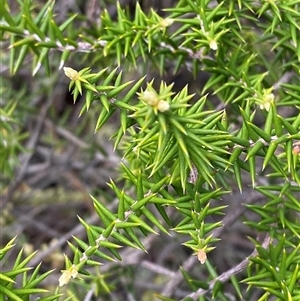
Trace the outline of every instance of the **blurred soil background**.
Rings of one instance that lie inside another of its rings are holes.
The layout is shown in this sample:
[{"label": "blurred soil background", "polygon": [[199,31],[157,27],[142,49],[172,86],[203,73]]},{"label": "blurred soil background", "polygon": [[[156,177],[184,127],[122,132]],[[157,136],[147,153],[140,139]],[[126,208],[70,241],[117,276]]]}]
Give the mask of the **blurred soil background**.
[{"label": "blurred soil background", "polygon": [[[1,174],[1,246],[17,235],[17,246],[10,255],[12,262],[20,248],[24,248],[25,255],[35,250],[40,250],[29,265],[33,266],[42,261],[42,271],[56,269],[44,285],[48,287],[57,286],[60,270],[64,268],[64,253],[71,256],[67,241],[72,241],[72,235],[85,239],[85,230],[79,223],[77,215],[93,224],[102,225],[94,212],[90,194],[101,200],[112,210],[116,210],[117,204],[114,197],[106,183],[112,179],[118,181],[118,164],[122,161],[121,154],[113,151],[113,142],[109,139],[119,124],[117,115],[111,122],[98,132],[94,133],[97,118],[101,108],[95,104],[89,112],[78,117],[84,98],[80,99],[74,105],[72,96],[68,91],[69,79],[64,75],[63,70],[58,70],[59,58],[53,50],[51,59],[53,68],[51,77],[46,76],[42,68],[34,78],[31,74],[31,57],[27,58],[20,71],[16,75],[10,76],[8,68],[8,45],[2,43],[1,74],[3,86],[12,91],[10,98],[17,97],[21,99],[16,110],[21,124],[15,125],[16,131],[25,136],[21,143],[25,151],[16,151],[18,162],[11,158],[13,168],[12,177]],[[160,291],[170,279],[168,273],[173,275],[191,254],[190,250],[181,245],[185,240],[171,232],[172,238],[165,235],[143,238],[148,250],[148,254],[126,248],[121,251],[124,260],[119,263],[108,263],[100,268],[101,273],[121,270],[119,281],[113,280],[118,289],[110,296],[111,300],[130,300],[128,295],[133,286],[137,296],[141,296],[141,300],[151,300],[150,291]],[[208,255],[219,273],[226,271],[252,253],[254,247],[247,236],[256,238],[256,234],[242,223],[246,215],[255,220],[246,210],[243,215],[222,233],[217,248]],[[68,13],[86,14],[91,22],[99,22],[98,17],[103,5],[102,1],[90,0],[85,1],[65,0],[57,0],[55,5],[57,13],[56,19],[61,22],[65,20]],[[163,77],[168,83],[175,82],[174,89],[178,90],[189,84],[190,93],[201,88],[207,79],[207,75],[203,73],[194,78],[188,70],[182,70],[177,76],[172,75],[172,65]],[[264,202],[263,198],[253,192],[251,188],[246,187],[242,195],[234,185],[231,194],[223,198],[222,203],[229,205],[227,212],[232,214],[243,202]],[[162,9],[171,5],[169,0],[139,1],[146,11],[152,7],[163,15]],[[90,62],[81,60],[82,55],[74,53],[67,65],[79,70],[89,66]],[[198,279],[204,281],[208,278],[202,266],[198,264],[190,272]],[[112,17],[116,19],[116,10],[114,1],[106,1],[105,6]],[[135,1],[121,0],[121,5],[134,9]],[[149,67],[148,77],[160,81],[159,75]],[[211,99],[211,106],[223,108],[217,99]],[[166,269],[166,273],[154,271],[153,264]],[[16,1],[10,1],[12,11],[17,10],[18,6]],[[186,291],[177,290],[177,297],[184,296]],[[136,78],[142,75],[131,73],[127,77]],[[10,100],[1,97],[1,106]],[[98,71],[97,63],[91,68]],[[36,10],[44,3],[40,0]],[[3,269],[10,265],[7,261]]]}]

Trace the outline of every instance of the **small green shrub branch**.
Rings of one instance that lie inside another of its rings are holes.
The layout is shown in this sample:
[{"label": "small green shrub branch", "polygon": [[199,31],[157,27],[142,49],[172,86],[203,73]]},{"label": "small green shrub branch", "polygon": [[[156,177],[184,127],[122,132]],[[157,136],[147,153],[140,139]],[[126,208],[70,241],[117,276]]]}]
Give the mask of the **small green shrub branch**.
[{"label": "small green shrub branch", "polygon": [[[231,279],[237,295],[241,297],[240,285],[233,275],[247,268],[248,276],[240,282],[264,290],[260,300],[299,300],[299,254],[300,228],[299,224],[300,162],[300,91],[299,87],[300,71],[300,5],[299,1],[234,1],[180,0],[172,7],[165,9],[167,17],[163,18],[152,9],[146,14],[137,2],[133,16],[117,3],[117,17],[113,20],[106,9],[101,15],[101,24],[90,29],[82,26],[79,16],[74,14],[61,24],[56,23],[54,13],[55,1],[49,1],[36,13],[32,1],[21,1],[18,14],[11,16],[7,1],[1,0],[2,14],[0,26],[1,39],[9,41],[9,69],[13,75],[20,70],[27,56],[33,59],[33,76],[42,68],[49,74],[53,67],[50,57],[59,53],[60,61],[56,69],[63,69],[70,82],[69,88],[75,103],[82,94],[85,100],[79,115],[86,114],[96,103],[101,105],[94,131],[99,131],[117,113],[121,124],[113,135],[115,149],[122,152],[123,161],[119,164],[123,187],[113,180],[108,184],[118,199],[117,211],[109,210],[103,202],[92,196],[93,206],[103,226],[91,225],[79,216],[79,221],[85,227],[88,242],[74,236],[74,243],[68,242],[74,258],[65,257],[66,268],[60,277],[59,286],[65,285],[72,279],[88,275],[86,268],[100,265],[99,260],[122,260],[119,249],[123,246],[146,251],[141,236],[177,233],[186,239],[183,244],[194,252],[213,280],[209,283],[200,283],[183,268],[181,274],[193,292],[188,296],[194,300],[212,290],[212,296],[226,301],[221,283]],[[258,231],[266,233],[264,243],[252,239],[255,250],[252,255],[226,274],[218,276],[209,259],[209,252],[213,250],[219,237],[214,235],[226,222],[213,221],[209,217],[224,215],[225,204],[221,202],[222,196],[230,193],[234,184],[242,193],[248,178],[254,190],[264,197],[265,204],[247,204],[247,208],[259,215],[259,222],[248,220],[244,223]],[[143,74],[150,65],[162,74],[170,67],[176,75],[183,66],[195,75],[205,71],[210,77],[195,93],[190,93],[188,85],[176,92],[173,84],[146,80],[146,76],[140,76],[134,81],[128,80],[126,73],[134,69]],[[0,294],[14,300],[40,291],[26,290],[27,280],[23,291],[13,289],[13,279],[6,273],[0,274],[5,282],[0,284]],[[82,52],[86,53],[87,62],[101,62],[101,67],[84,67],[79,71],[67,66],[71,55],[76,58]],[[39,275],[37,266],[31,279],[36,279],[35,286],[49,274]],[[26,272],[19,269],[20,255],[13,269],[17,275]],[[9,104],[2,109],[7,118],[14,107]],[[282,108],[291,108],[289,117],[282,116]],[[211,97],[216,97],[221,105],[215,108]],[[109,285],[103,281],[99,286],[109,292]],[[171,300],[171,293],[166,293],[160,300]],[[9,122],[2,131],[12,131]],[[176,223],[170,212],[176,212]],[[55,300],[59,297],[55,294],[51,300]]]},{"label": "small green shrub branch", "polygon": [[[29,272],[32,268],[27,266],[30,260],[35,256],[36,252],[33,253],[26,257],[22,249],[18,254],[11,271],[7,271],[1,270],[0,275],[1,284],[0,285],[0,295],[3,300],[7,299],[19,301],[30,300],[30,296],[42,296],[49,291],[36,287],[53,271],[50,271],[40,274],[40,263],[33,271]],[[2,248],[0,250],[0,259],[3,264],[6,260],[7,255],[8,257],[8,253],[14,246],[15,238],[10,241]],[[39,297],[39,300],[46,301],[58,300],[58,299],[62,294],[55,293],[50,296],[43,297]],[[22,276],[22,281],[21,286],[18,286],[19,282],[16,281],[16,277]]]}]

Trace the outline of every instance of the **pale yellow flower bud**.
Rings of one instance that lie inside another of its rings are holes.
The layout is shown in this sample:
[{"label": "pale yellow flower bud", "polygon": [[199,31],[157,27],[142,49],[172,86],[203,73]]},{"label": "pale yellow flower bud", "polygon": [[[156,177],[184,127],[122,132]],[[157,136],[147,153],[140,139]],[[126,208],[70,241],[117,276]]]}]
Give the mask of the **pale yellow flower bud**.
[{"label": "pale yellow flower bud", "polygon": [[160,23],[161,26],[165,28],[166,27],[171,26],[173,24],[174,20],[170,18],[167,18],[163,19]]},{"label": "pale yellow flower bud", "polygon": [[69,67],[65,67],[63,68],[66,76],[72,80],[75,81],[79,79],[80,75],[77,71]]},{"label": "pale yellow flower bud", "polygon": [[273,93],[267,93],[270,91],[266,90],[265,91],[263,97],[263,101],[260,105],[260,109],[266,109],[264,110],[269,111],[270,109],[271,103],[274,102],[275,97]]},{"label": "pale yellow flower bud", "polygon": [[219,49],[218,48],[217,42],[215,40],[211,40],[209,44],[210,48],[210,49],[215,50]]},{"label": "pale yellow flower bud", "polygon": [[300,155],[300,141],[296,142],[293,144],[292,154],[293,153],[295,155]]},{"label": "pale yellow flower bud", "polygon": [[170,107],[169,103],[163,100],[160,100],[157,105],[157,109],[158,111],[163,112],[168,111]]},{"label": "pale yellow flower bud", "polygon": [[75,265],[73,265],[67,270],[61,271],[63,272],[59,279],[59,286],[62,287],[64,285],[68,284],[71,278],[76,278],[78,274],[78,273],[77,269]]},{"label": "pale yellow flower bud", "polygon": [[59,279],[59,287],[63,287],[61,286],[68,284],[71,278],[71,273],[67,270],[65,270],[62,274]]},{"label": "pale yellow flower bud", "polygon": [[204,250],[200,249],[201,250],[198,250],[197,256],[199,261],[200,261],[201,264],[204,264],[207,258],[206,252]]},{"label": "pale yellow flower bud", "polygon": [[273,93],[269,93],[271,94],[266,95],[265,99],[267,102],[271,102],[274,101],[274,97],[275,98]]},{"label": "pale yellow flower bud", "polygon": [[78,273],[77,269],[75,265],[72,265],[69,270],[70,270],[71,276],[72,278],[76,278],[78,274]]},{"label": "pale yellow flower bud", "polygon": [[159,100],[158,99],[157,93],[156,93],[153,91],[145,90],[141,98],[149,105],[152,106],[156,106]]}]

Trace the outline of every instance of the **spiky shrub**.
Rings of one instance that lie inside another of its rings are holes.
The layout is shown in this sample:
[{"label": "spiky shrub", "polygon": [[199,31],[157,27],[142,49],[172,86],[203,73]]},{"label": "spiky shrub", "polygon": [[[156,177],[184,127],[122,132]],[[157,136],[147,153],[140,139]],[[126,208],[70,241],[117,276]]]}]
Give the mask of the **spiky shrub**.
[{"label": "spiky shrub", "polygon": [[[146,251],[142,236],[175,233],[185,239],[184,245],[194,253],[156,296],[161,300],[199,300],[231,300],[228,290],[222,284],[230,279],[235,289],[235,295],[242,298],[241,282],[247,284],[249,291],[259,291],[259,300],[300,300],[300,246],[299,242],[300,154],[300,88],[300,5],[299,1],[260,1],[242,0],[234,1],[180,0],[164,10],[164,18],[152,9],[145,13],[137,2],[133,13],[117,4],[115,19],[111,17],[106,9],[102,10],[101,17],[86,23],[86,16],[73,15],[59,25],[53,12],[56,3],[50,1],[37,11],[34,7],[35,1],[19,1],[19,11],[15,16],[10,14],[8,2],[2,0],[1,38],[10,41],[10,71],[17,74],[27,56],[33,57],[33,76],[43,67],[46,73],[64,68],[75,102],[80,95],[84,95],[85,102],[81,110],[83,115],[96,104],[102,105],[95,126],[97,132],[115,115],[119,115],[120,125],[113,136],[115,149],[122,153],[124,159],[120,166],[122,185],[113,180],[108,184],[118,199],[117,211],[109,210],[104,201],[91,197],[102,226],[92,225],[79,218],[86,230],[88,241],[74,237],[75,241],[69,245],[74,254],[73,258],[66,257],[66,266],[58,285],[63,286],[73,278],[85,277],[87,268],[98,265],[101,260],[123,260],[118,248],[125,246]],[[220,275],[210,260],[210,254],[224,229],[241,215],[241,209],[222,220],[210,219],[211,215],[223,215],[225,207],[220,201],[221,197],[230,193],[232,187],[237,186],[241,193],[249,184],[257,197],[245,201],[247,207],[258,215],[259,221],[245,220],[248,225],[264,235],[264,239],[253,240],[255,251],[238,265]],[[195,76],[201,72],[208,74],[208,80],[192,95],[187,86],[175,92],[172,84],[144,79],[146,68],[156,69],[162,75],[169,68],[175,76],[183,66]],[[95,292],[113,290],[102,275],[90,274],[85,280],[92,279]],[[199,260],[206,272],[208,281],[198,278],[188,272]],[[81,52],[87,53],[80,72],[69,66],[68,60],[82,57]],[[176,290],[185,282],[193,292],[176,298]],[[59,65],[49,58],[52,51],[61,56]],[[138,77],[133,83],[125,76],[134,70]],[[235,274],[247,268],[247,275],[236,279]],[[289,114],[284,116],[284,109],[288,109]],[[116,272],[113,283],[118,283]],[[254,202],[263,198],[263,204]],[[86,27],[79,26],[83,19]]]},{"label": "spiky shrub", "polygon": [[[42,288],[38,288],[38,285],[53,271],[48,271],[42,274],[40,271],[41,264],[39,264],[32,272],[32,268],[27,265],[34,256],[36,252],[34,252],[28,256],[24,256],[24,250],[21,250],[18,254],[14,261],[12,269],[5,271],[4,269],[1,269],[0,276],[0,294],[1,300],[10,300],[23,301],[32,300],[33,297],[39,296],[37,300],[46,301],[57,301],[62,294],[53,294],[50,296],[43,297],[48,291]],[[11,239],[4,247],[0,249],[0,259],[2,268],[5,266],[5,262],[9,259],[7,259],[9,251],[14,248],[14,244],[15,238]],[[21,276],[22,281],[15,281]]]}]

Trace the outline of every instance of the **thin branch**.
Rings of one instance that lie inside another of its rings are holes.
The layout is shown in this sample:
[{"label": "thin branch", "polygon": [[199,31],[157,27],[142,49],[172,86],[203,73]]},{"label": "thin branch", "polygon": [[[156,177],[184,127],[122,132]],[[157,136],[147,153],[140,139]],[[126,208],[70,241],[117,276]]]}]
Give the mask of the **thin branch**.
[{"label": "thin branch", "polygon": [[[229,212],[222,222],[222,227],[216,229],[212,233],[214,237],[220,237],[224,231],[240,217],[247,209],[245,205],[241,204],[236,206],[234,211]],[[167,284],[161,294],[169,298],[175,291],[183,280],[183,276],[180,268],[175,274],[175,276]],[[198,261],[197,256],[191,256],[183,263],[182,268],[187,271],[191,270],[195,265]],[[255,193],[251,194],[247,202],[249,204],[257,202],[264,198],[259,193]]]},{"label": "thin branch", "polygon": [[[249,262],[249,258],[254,257],[258,254],[256,250],[254,250],[249,257],[246,258],[239,263],[239,264],[220,275],[213,280],[209,282],[209,288],[207,289],[200,289],[196,292],[194,292],[190,294],[182,299],[180,300],[182,301],[189,297],[190,298],[194,300],[212,290],[216,282],[219,281],[222,283],[226,282],[232,276],[241,272],[248,266]],[[268,235],[267,234],[262,244],[262,246],[266,249],[270,243],[271,241],[270,236]]]},{"label": "thin branch", "polygon": [[169,276],[170,277],[175,277],[175,272],[172,271],[163,267],[160,265],[150,262],[146,260],[143,260],[140,264],[140,266],[145,268],[156,273]]}]

